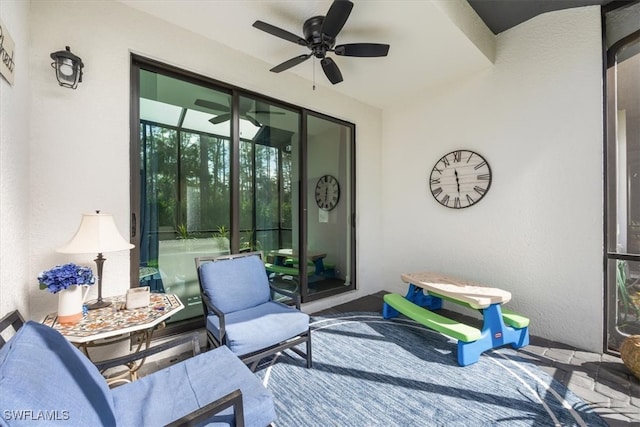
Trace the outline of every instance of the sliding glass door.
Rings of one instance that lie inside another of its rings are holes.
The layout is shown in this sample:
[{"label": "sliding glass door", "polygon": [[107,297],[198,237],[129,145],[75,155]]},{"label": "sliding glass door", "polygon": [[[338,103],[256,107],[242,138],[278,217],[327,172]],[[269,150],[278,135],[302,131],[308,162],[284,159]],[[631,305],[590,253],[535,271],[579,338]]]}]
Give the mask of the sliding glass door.
[{"label": "sliding glass door", "polygon": [[352,267],[352,217],[353,207],[352,203],[353,179],[353,128],[324,116],[309,114],[307,118],[307,141],[306,148],[308,193],[307,198],[307,258],[308,298],[316,298],[342,292],[346,289],[353,289],[354,274]]},{"label": "sliding glass door", "polygon": [[[186,308],[170,320],[175,323],[185,320],[201,321],[203,312],[195,264],[195,257],[254,251],[262,252],[267,276],[276,287],[298,293],[304,302],[352,289],[355,285],[354,275],[353,182],[354,125],[281,103],[134,56],[132,71],[132,174],[131,195],[133,254],[132,281],[140,286],[150,286],[152,291],[178,294]],[[320,202],[318,197],[330,191],[333,198]],[[336,180],[329,183],[326,179],[330,176]]]}]

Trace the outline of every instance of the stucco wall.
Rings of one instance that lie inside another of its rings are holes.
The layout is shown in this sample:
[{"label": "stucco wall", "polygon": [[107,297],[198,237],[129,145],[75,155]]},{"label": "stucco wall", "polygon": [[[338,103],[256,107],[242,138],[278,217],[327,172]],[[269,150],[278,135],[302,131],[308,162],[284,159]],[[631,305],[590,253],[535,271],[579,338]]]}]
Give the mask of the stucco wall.
[{"label": "stucco wall", "polygon": [[[459,276],[511,291],[514,296],[510,306],[531,318],[531,333],[594,351],[602,351],[603,307],[602,235],[603,231],[602,82],[600,15],[598,6],[567,10],[541,15],[498,36],[495,66],[474,78],[423,96],[403,106],[384,111],[383,148],[383,210],[385,267],[384,284],[387,289],[405,290],[399,275],[403,272],[432,270]],[[493,178],[490,190],[478,204],[468,209],[454,210],[440,206],[429,193],[428,180],[432,167],[441,156],[457,148],[475,150],[486,158],[492,168]]]},{"label": "stucco wall", "polygon": [[0,18],[15,44],[14,59],[15,63],[13,87],[0,76],[0,316],[18,308],[24,315],[28,315],[28,286],[32,285],[25,276],[29,258],[29,147],[28,132],[30,120],[29,107],[29,85],[30,75],[28,59],[29,55],[29,37],[28,2],[16,1],[1,1],[0,6]]}]

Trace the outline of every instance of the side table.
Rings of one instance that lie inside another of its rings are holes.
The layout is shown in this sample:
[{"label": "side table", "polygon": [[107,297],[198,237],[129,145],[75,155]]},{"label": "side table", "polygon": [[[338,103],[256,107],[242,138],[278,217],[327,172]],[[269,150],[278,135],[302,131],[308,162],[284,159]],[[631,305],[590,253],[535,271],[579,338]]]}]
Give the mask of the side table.
[{"label": "side table", "polygon": [[[137,340],[137,345],[134,351],[138,352],[145,348],[149,348],[153,332],[164,325],[164,321],[185,307],[177,296],[172,294],[151,293],[150,298],[150,304],[145,307],[127,310],[125,307],[126,299],[124,295],[108,298],[113,304],[107,307],[91,310],[77,324],[68,326],[62,325],[57,322],[57,313],[50,313],[43,319],[42,323],[56,329],[69,341],[85,353],[90,358],[89,349],[109,345],[131,339]],[[127,364],[128,372],[124,375],[128,375],[131,381],[137,379],[137,372],[145,362],[144,358],[138,362]],[[115,381],[122,380],[118,376]]]}]

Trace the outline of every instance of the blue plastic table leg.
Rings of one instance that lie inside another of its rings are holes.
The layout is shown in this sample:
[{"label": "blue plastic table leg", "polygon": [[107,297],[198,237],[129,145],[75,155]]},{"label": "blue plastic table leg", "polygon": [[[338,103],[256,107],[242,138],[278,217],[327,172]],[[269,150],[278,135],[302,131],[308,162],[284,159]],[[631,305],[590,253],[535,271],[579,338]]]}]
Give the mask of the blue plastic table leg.
[{"label": "blue plastic table leg", "polygon": [[437,310],[442,308],[443,303],[441,298],[424,293],[422,288],[416,286],[412,284],[410,284],[405,298],[415,304],[419,306],[424,307],[430,310]]},{"label": "blue plastic table leg", "polygon": [[528,345],[529,341],[529,336],[528,327],[517,329],[504,324],[501,311],[500,304],[494,304],[483,310],[483,317],[484,321],[481,338],[472,342],[468,342],[458,341],[458,361],[459,365],[464,366],[477,362],[481,353],[487,350],[509,344],[514,348],[519,348]]},{"label": "blue plastic table leg", "polygon": [[[412,284],[410,284],[405,298],[409,301],[419,306],[424,307],[430,310],[434,310],[441,309],[443,303],[441,298],[429,295],[424,293],[423,289]],[[398,317],[399,312],[385,303],[383,305],[383,318],[387,319],[389,318]]]},{"label": "blue plastic table leg", "polygon": [[382,314],[384,319],[388,319],[396,317],[399,315],[399,312],[385,302],[383,303],[383,307]]}]

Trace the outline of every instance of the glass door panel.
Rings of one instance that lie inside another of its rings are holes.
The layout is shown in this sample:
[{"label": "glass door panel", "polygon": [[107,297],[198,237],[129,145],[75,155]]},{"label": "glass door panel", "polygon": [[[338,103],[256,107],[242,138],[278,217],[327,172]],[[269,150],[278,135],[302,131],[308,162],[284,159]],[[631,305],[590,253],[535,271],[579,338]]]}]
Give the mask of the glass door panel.
[{"label": "glass door panel", "polygon": [[175,293],[182,301],[186,308],[170,318],[169,323],[202,316],[202,307],[194,260],[196,256],[229,254],[230,250],[228,230],[230,222],[230,124],[228,112],[232,97],[228,94],[145,70],[140,70],[140,177],[141,181],[140,214],[140,286],[150,286],[153,292]]},{"label": "glass door panel", "polygon": [[305,260],[306,269],[304,273],[307,283],[303,300],[312,300],[354,288],[353,264],[353,245],[354,237],[351,219],[353,215],[353,176],[354,130],[352,125],[309,114],[307,118],[307,144],[306,148],[307,180],[307,212]]},{"label": "glass door panel", "polygon": [[240,120],[247,120],[261,127],[251,139],[240,136],[239,198],[240,202],[240,251],[263,251],[266,270],[272,283],[285,290],[299,292],[300,286],[297,267],[290,263],[287,257],[279,257],[283,250],[289,250],[298,244],[295,240],[299,233],[293,231],[298,227],[297,214],[299,208],[298,195],[293,193],[293,188],[298,188],[297,158],[300,144],[300,114],[261,100],[241,95],[239,101]]}]

